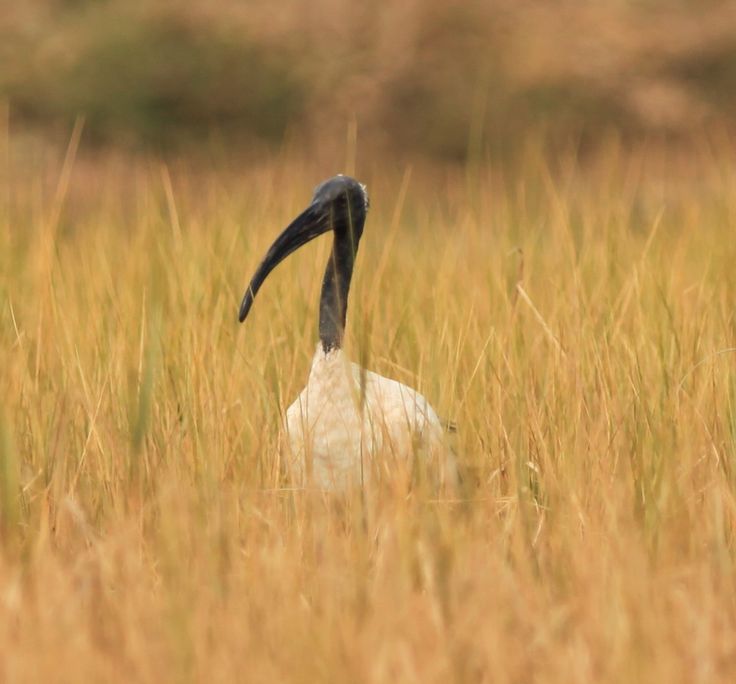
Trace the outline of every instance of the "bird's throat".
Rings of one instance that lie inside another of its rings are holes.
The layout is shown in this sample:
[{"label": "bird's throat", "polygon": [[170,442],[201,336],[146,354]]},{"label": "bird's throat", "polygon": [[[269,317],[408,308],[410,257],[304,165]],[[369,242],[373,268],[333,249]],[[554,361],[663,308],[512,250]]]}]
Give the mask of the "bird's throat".
[{"label": "bird's throat", "polygon": [[334,241],[324,276],[320,302],[319,331],[321,343],[325,353],[342,347],[346,319],[347,303],[355,259],[357,253],[360,231],[341,230],[334,233]]}]

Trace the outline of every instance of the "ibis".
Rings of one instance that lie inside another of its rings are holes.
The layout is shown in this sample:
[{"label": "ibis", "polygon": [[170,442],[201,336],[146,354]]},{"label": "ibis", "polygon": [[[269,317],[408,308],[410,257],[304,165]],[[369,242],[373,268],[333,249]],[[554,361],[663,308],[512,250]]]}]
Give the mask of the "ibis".
[{"label": "ibis", "polygon": [[447,447],[442,423],[424,396],[404,384],[368,371],[349,361],[343,351],[348,296],[358,248],[363,232],[369,205],[366,187],[353,178],[339,174],[318,185],[309,206],[291,222],[276,239],[250,281],[240,306],[239,319],[241,324],[249,314],[256,295],[267,277],[279,263],[302,246],[324,233],[333,232],[333,243],[322,283],[319,311],[319,342],[312,361],[307,384],[287,410],[285,420],[287,463],[291,474],[301,486],[333,491],[341,491],[393,476],[399,470],[410,475],[420,466],[440,485],[453,485],[456,475],[452,453]]}]

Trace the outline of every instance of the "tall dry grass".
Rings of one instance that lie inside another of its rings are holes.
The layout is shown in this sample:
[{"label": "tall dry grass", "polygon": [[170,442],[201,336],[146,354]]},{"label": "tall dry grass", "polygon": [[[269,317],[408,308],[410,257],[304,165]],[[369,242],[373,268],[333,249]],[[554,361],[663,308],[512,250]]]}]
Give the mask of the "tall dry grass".
[{"label": "tall dry grass", "polygon": [[357,168],[373,195],[349,310],[350,353],[378,371],[416,386],[459,427],[455,447],[466,477],[456,498],[438,500],[421,491],[334,503],[289,487],[275,468],[279,415],[304,382],[316,338],[316,302],[329,240],[310,246],[283,264],[266,285],[245,328],[235,324],[240,292],[273,236],[308,200],[312,185],[337,169],[284,156],[269,163],[201,166],[78,154],[74,137],[65,154],[7,144],[3,154],[0,238],[0,534],[0,678],[4,681],[228,681],[731,682],[736,674],[736,602],[734,556],[736,425],[736,239],[736,176],[730,139],[681,156],[645,148],[626,153],[614,144],[584,166],[572,155],[549,162],[530,149],[519,168],[478,165],[462,170]]}]

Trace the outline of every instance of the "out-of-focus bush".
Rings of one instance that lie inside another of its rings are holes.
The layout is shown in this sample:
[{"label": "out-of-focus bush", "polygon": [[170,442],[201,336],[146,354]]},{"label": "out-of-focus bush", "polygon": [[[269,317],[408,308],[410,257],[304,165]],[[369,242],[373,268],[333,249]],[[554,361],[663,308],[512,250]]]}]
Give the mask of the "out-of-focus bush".
[{"label": "out-of-focus bush", "polygon": [[14,36],[16,45],[10,60],[14,67],[0,75],[13,109],[31,121],[63,120],[85,115],[87,135],[103,141],[118,140],[164,145],[205,137],[213,131],[235,136],[242,135],[276,141],[281,137],[289,121],[303,108],[302,86],[294,76],[288,55],[259,45],[257,41],[225,25],[197,22],[197,17],[169,10],[147,13],[128,9],[121,3],[73,3],[72,8],[57,13],[59,23],[40,36],[26,35]]},{"label": "out-of-focus bush", "polygon": [[357,121],[362,140],[376,146],[456,159],[490,148],[500,150],[519,146],[525,136],[540,130],[550,139],[596,142],[608,130],[630,138],[651,134],[677,139],[715,123],[729,123],[736,114],[736,6],[728,0],[700,0],[582,3],[565,0],[384,0],[366,5],[335,0],[251,0],[246,3],[235,0],[25,0],[0,15],[0,96],[8,99],[13,118],[42,125],[86,116],[85,135],[97,140],[168,146],[217,138],[231,144],[248,140],[279,142],[288,129],[312,139],[344,139],[348,121]]}]

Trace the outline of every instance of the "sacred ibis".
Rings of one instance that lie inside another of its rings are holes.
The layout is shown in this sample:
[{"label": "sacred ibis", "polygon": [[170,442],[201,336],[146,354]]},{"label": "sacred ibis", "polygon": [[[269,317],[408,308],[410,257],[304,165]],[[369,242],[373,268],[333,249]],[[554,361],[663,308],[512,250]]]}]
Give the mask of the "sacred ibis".
[{"label": "sacred ibis", "polygon": [[322,284],[319,314],[319,341],[306,386],[287,410],[285,424],[288,448],[287,459],[292,476],[301,484],[334,491],[363,485],[380,478],[389,478],[400,468],[407,474],[418,465],[433,475],[433,481],[450,485],[454,483],[456,475],[452,454],[446,447],[442,425],[436,413],[423,396],[408,386],[366,370],[348,361],[342,349],[349,289],[359,243],[363,232],[369,201],[365,186],[350,177],[339,175],[319,184],[308,207],[286,227],[270,248],[249,284],[240,307],[239,320],[244,321],[263,282],[278,264],[300,247],[330,230],[335,237]]}]

